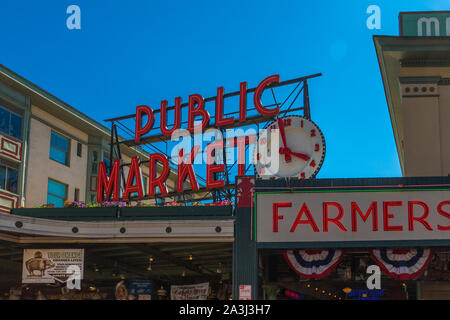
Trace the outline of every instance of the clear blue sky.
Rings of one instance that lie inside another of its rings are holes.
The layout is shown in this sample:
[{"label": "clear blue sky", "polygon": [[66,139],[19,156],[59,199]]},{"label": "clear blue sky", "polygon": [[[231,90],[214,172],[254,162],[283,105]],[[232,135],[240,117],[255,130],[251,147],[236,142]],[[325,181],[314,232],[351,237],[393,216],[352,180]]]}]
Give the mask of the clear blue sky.
[{"label": "clear blue sky", "polygon": [[[403,11],[448,10],[448,1],[391,0],[315,1],[230,1],[137,1],[90,1],[86,0],[24,1],[18,0],[0,2],[0,24],[2,39],[0,58],[1,63],[98,121],[134,112],[135,106],[145,104],[157,107],[162,99],[168,99],[171,104],[177,95],[186,99],[190,93],[201,93],[204,97],[215,96],[217,86],[224,86],[226,91],[238,91],[239,81],[247,81],[252,88],[269,75],[280,74],[282,80],[320,72],[324,75],[310,82],[310,90],[312,118],[320,126],[326,137],[328,151],[319,178],[400,176],[401,174],[385,97],[373,42],[372,35],[398,35],[398,12]],[[66,26],[66,9],[71,3],[81,7],[81,30],[68,30]],[[370,30],[366,27],[367,7],[374,4],[381,8],[381,30]]]}]

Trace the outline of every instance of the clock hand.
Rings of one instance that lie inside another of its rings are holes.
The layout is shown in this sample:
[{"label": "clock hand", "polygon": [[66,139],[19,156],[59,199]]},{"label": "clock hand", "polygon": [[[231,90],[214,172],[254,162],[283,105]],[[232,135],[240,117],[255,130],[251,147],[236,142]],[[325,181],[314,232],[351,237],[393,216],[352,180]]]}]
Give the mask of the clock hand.
[{"label": "clock hand", "polygon": [[284,146],[279,149],[279,153],[285,155],[285,161],[288,162],[291,160],[289,148],[287,146],[285,132],[284,124],[282,118],[278,118],[277,121],[280,132],[281,137],[282,139],[283,145]]},{"label": "clock hand", "polygon": [[290,154],[295,156],[306,161],[310,159],[310,157],[308,155],[301,153],[294,152],[289,149],[289,151],[288,151]]},{"label": "clock hand", "polygon": [[280,118],[277,119],[279,129],[280,131],[281,136],[284,148],[288,147],[287,146],[285,132],[284,124],[282,119]]}]

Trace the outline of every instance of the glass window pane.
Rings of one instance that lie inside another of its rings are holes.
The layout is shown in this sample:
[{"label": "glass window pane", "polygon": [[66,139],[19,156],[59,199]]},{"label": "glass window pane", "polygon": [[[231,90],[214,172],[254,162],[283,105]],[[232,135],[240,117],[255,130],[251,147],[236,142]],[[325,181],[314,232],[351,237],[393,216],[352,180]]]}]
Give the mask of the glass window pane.
[{"label": "glass window pane", "polygon": [[109,176],[110,173],[110,168],[111,170],[110,166],[111,162],[110,163],[109,153],[104,152],[103,160],[101,161],[105,162],[106,171]]},{"label": "glass window pane", "polygon": [[47,199],[47,204],[49,204],[51,203],[55,205],[55,207],[63,207],[64,201],[64,200],[55,196],[48,194]]},{"label": "glass window pane", "polygon": [[66,152],[65,152],[53,147],[51,147],[50,150],[50,159],[52,159],[63,164],[66,164],[67,162]]},{"label": "glass window pane", "polygon": [[0,107],[0,132],[4,133],[9,135],[9,130],[10,114],[7,110]]},{"label": "glass window pane", "polygon": [[13,193],[17,194],[17,187],[18,175],[18,171],[14,169],[10,168],[7,168],[6,191],[7,190]]},{"label": "glass window pane", "polygon": [[22,118],[19,116],[15,114],[11,113],[10,133],[11,136],[21,140],[22,138]]},{"label": "glass window pane", "polygon": [[56,196],[60,197],[64,199],[66,196],[66,186],[63,184],[61,184],[51,180],[48,180],[48,191],[49,195],[50,193]]},{"label": "glass window pane", "polygon": [[4,189],[5,191],[5,187],[6,171],[6,167],[1,165],[0,166],[0,189]]},{"label": "glass window pane", "polygon": [[55,146],[65,151],[68,151],[68,139],[61,136],[53,132],[51,134],[51,145]]}]

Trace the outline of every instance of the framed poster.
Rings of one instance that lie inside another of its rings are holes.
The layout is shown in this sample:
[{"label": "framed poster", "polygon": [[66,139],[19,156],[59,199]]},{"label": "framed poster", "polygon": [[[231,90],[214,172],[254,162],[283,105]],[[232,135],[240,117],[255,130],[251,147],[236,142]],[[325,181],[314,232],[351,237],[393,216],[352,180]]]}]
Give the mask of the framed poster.
[{"label": "framed poster", "polygon": [[22,283],[45,283],[66,282],[71,277],[79,277],[80,280],[83,279],[84,253],[84,249],[24,249],[23,260]]}]

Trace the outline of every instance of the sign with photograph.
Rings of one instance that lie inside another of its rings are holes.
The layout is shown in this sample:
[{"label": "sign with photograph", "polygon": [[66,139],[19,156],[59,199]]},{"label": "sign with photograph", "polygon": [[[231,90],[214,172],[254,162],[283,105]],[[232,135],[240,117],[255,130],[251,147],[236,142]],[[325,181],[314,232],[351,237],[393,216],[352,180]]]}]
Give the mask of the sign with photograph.
[{"label": "sign with photograph", "polygon": [[79,276],[79,280],[83,279],[84,253],[84,249],[24,249],[23,260],[22,283],[53,283],[60,282],[64,283]]},{"label": "sign with photograph", "polygon": [[208,296],[209,290],[209,283],[209,282],[191,285],[172,285],[170,291],[171,296],[171,300],[206,300]]}]

